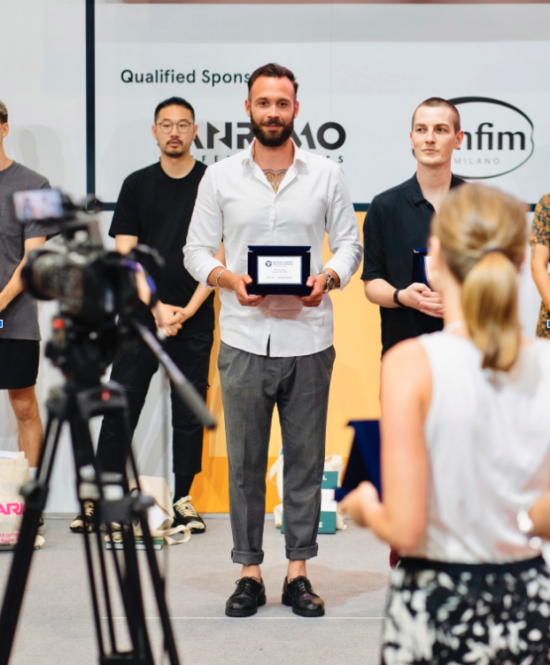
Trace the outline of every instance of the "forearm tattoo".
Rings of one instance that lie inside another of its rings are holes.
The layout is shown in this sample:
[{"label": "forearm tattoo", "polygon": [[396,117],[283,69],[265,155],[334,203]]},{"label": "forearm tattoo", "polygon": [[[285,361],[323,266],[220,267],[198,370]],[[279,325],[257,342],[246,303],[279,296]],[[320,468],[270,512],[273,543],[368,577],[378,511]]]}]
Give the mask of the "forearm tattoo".
[{"label": "forearm tattoo", "polygon": [[277,193],[281,183],[283,180],[287,172],[287,169],[284,169],[276,171],[269,169],[263,171],[265,175],[267,179],[271,185],[275,193]]}]

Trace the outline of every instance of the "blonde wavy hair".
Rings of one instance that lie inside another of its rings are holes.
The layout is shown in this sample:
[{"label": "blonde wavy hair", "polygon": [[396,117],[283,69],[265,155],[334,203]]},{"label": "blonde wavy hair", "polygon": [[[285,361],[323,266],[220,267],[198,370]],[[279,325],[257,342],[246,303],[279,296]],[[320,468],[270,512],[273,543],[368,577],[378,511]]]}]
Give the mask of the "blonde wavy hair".
[{"label": "blonde wavy hair", "polygon": [[439,214],[432,220],[432,233],[440,239],[443,260],[461,286],[461,300],[466,324],[473,341],[482,354],[482,367],[497,370],[508,371],[517,359],[521,343],[521,328],[518,310],[518,273],[525,253],[527,237],[526,206],[518,200],[496,189],[478,185],[466,184],[452,190],[442,205]]}]

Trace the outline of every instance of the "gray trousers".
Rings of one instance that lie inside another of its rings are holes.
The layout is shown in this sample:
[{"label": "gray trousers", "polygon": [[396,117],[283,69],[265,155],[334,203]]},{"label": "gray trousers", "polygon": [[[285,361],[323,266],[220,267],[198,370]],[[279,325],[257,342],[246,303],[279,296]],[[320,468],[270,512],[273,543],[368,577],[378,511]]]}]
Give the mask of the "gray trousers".
[{"label": "gray trousers", "polygon": [[232,562],[248,565],[258,565],[263,562],[264,554],[262,548],[265,513],[266,479],[270,433],[274,406],[278,407],[284,451],[284,509],[286,556],[291,560],[304,560],[317,556],[318,546],[316,542],[320,515],[321,487],[323,474],[329,389],[335,354],[333,346],[321,352],[305,356],[276,358],[252,354],[232,347],[222,342],[218,359],[224,410],[229,468],[230,514],[234,546],[232,552]]}]

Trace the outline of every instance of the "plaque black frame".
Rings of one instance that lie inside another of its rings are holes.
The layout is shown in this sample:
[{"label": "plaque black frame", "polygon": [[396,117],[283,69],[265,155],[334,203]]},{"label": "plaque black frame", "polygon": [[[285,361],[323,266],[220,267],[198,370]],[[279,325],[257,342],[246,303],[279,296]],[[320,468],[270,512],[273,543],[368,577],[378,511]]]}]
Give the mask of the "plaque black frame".
[{"label": "plaque black frame", "polygon": [[[308,296],[311,292],[312,288],[305,285],[310,274],[311,256],[311,246],[259,246],[249,246],[248,259],[248,273],[254,282],[247,287],[247,291],[249,295],[287,295]],[[265,255],[276,256],[302,256],[302,284],[276,285],[261,285],[257,284],[258,271],[258,258]]]},{"label": "plaque black frame", "polygon": [[422,283],[431,288],[429,281],[426,274],[425,259],[428,255],[428,248],[424,247],[418,247],[413,249],[413,257],[412,280],[413,283]]}]

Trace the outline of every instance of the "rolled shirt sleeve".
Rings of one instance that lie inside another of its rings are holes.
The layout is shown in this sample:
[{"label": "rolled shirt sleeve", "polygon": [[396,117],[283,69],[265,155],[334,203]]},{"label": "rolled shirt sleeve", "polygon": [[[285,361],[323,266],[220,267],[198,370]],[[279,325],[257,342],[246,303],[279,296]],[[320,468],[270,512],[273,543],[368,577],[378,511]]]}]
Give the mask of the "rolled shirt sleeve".
[{"label": "rolled shirt sleeve", "polygon": [[364,261],[361,279],[367,281],[378,279],[383,279],[388,281],[383,243],[383,238],[381,229],[380,216],[377,203],[375,198],[371,204],[366,215],[363,226],[364,244]]},{"label": "rolled shirt sleeve", "polygon": [[213,257],[218,252],[223,234],[223,214],[217,199],[213,174],[211,169],[207,169],[205,174],[200,184],[188,234],[186,244],[183,249],[185,267],[194,278],[205,286],[210,287],[207,281],[208,277],[213,270],[226,267],[218,260]]},{"label": "rolled shirt sleeve", "polygon": [[326,220],[326,229],[328,234],[329,248],[333,256],[325,265],[325,269],[329,268],[337,273],[340,279],[340,289],[344,288],[349,282],[352,276],[360,266],[363,250],[361,243],[357,220],[348,186],[342,169],[337,167],[333,176],[333,185]]}]

